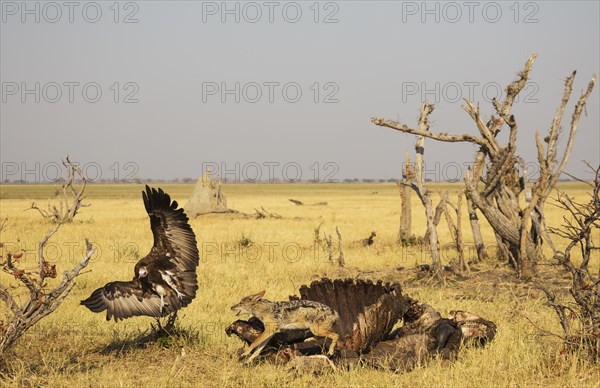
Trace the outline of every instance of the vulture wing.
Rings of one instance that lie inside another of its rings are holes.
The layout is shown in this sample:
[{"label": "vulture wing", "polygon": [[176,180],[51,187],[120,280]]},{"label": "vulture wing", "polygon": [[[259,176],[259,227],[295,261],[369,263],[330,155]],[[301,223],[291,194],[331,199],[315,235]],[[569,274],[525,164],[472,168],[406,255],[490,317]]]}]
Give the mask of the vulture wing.
[{"label": "vulture wing", "polygon": [[94,312],[100,312],[107,310],[106,320],[109,320],[114,317],[115,322],[129,317],[143,315],[155,317],[165,316],[173,312],[172,306],[175,305],[170,303],[164,306],[161,313],[161,304],[160,297],[155,294],[143,291],[138,280],[134,279],[133,281],[125,282],[112,282],[94,291],[90,297],[80,302]]},{"label": "vulture wing", "polygon": [[159,271],[162,278],[168,285],[180,294],[180,299],[174,306],[184,307],[194,298],[198,288],[196,271],[199,261],[199,254],[195,235],[188,222],[188,218],[182,209],[178,209],[178,203],[171,200],[170,196],[161,189],[150,188],[146,185],[146,191],[142,193],[146,210],[150,218],[151,228],[154,238],[154,244],[148,256],[154,260],[153,267]]}]

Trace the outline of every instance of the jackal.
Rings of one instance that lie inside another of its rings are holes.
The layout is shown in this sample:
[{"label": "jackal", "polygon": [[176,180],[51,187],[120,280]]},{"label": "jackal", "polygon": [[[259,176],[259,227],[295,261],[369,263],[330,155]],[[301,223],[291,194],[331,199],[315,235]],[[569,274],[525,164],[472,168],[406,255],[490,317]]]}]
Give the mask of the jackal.
[{"label": "jackal", "polygon": [[250,361],[260,354],[264,347],[275,333],[282,330],[301,329],[308,329],[316,336],[328,337],[332,340],[327,353],[333,355],[339,336],[333,329],[338,319],[338,314],[331,308],[321,303],[307,300],[295,300],[287,302],[273,302],[262,298],[266,291],[264,290],[256,294],[245,297],[237,304],[230,308],[239,315],[243,313],[253,315],[262,321],[265,327],[264,331],[250,346],[242,355],[242,357],[248,356],[255,350],[254,354],[247,360]]}]

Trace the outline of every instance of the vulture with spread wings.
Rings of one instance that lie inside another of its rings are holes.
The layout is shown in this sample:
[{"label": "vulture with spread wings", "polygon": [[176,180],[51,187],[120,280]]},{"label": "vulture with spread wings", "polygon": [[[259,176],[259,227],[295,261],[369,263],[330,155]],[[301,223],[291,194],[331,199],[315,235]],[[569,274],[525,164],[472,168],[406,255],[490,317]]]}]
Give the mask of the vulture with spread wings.
[{"label": "vulture with spread wings", "polygon": [[176,312],[181,308],[186,306],[194,299],[198,288],[196,271],[199,261],[199,255],[195,235],[188,223],[188,218],[182,209],[178,209],[178,203],[161,189],[150,188],[146,185],[146,190],[142,194],[145,207],[150,219],[150,224],[154,239],[154,244],[149,254],[140,260],[135,266],[133,280],[111,282],[93,292],[91,296],[80,302],[94,312],[108,311],[105,319],[118,321],[129,317],[143,315],[155,317],[163,317]]}]

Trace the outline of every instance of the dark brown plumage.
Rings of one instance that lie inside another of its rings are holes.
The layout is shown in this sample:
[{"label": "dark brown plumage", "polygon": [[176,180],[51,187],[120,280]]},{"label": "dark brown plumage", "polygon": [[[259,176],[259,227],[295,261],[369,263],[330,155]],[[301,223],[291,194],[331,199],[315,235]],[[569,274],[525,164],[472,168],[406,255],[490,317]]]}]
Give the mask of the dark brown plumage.
[{"label": "dark brown plumage", "polygon": [[150,188],[146,185],[146,190],[142,194],[146,210],[150,218],[150,224],[154,239],[154,244],[150,252],[135,265],[134,278],[130,281],[119,281],[111,282],[93,292],[91,296],[80,303],[94,312],[107,311],[106,319],[118,321],[129,317],[143,315],[155,317],[164,317],[186,306],[194,299],[198,288],[196,271],[199,261],[199,256],[195,235],[188,223],[188,218],[182,209],[178,209],[178,203],[174,201],[161,189]]}]

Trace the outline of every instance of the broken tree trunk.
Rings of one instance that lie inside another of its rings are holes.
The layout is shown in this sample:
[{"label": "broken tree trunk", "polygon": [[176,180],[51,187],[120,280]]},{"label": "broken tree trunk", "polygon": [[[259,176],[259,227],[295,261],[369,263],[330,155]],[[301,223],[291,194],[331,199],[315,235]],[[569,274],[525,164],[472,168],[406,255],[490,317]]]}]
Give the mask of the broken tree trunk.
[{"label": "broken tree trunk", "polygon": [[468,195],[466,195],[466,201],[469,218],[474,244],[476,250],[477,256],[478,261],[481,262],[487,259],[487,254],[481,231],[479,224],[479,220],[477,215],[476,208],[473,204]]},{"label": "broken tree trunk", "polygon": [[[424,207],[427,223],[427,229],[426,236],[429,238],[425,242],[429,244],[432,262],[431,267],[431,271],[434,277],[443,284],[444,280],[443,268],[441,264],[441,260],[434,213],[430,192],[425,185],[424,174],[424,146],[425,136],[418,135],[415,145],[415,159],[414,178],[408,182],[402,182],[403,185],[409,185],[416,193]],[[428,116],[433,110],[433,105],[426,103],[421,107],[419,122],[419,130],[427,134],[429,130]]]},{"label": "broken tree trunk", "polygon": [[410,187],[410,183],[415,177],[415,172],[411,165],[409,154],[407,151],[405,164],[402,176],[402,183],[398,183],[400,193],[401,203],[400,228],[399,229],[399,243],[403,245],[410,245],[414,240],[414,236],[412,232],[411,197],[412,191]]},{"label": "broken tree trunk", "polygon": [[338,239],[338,266],[340,267],[344,267],[345,265],[345,259],[343,251],[343,246],[342,237],[340,232],[337,226],[336,227],[336,232]]},{"label": "broken tree trunk", "polygon": [[[441,217],[444,213],[444,209],[446,205],[446,199],[444,195],[441,195],[440,201],[438,203],[435,210],[433,220],[433,225],[437,228],[441,219]],[[430,230],[428,226],[424,234],[423,241],[428,242],[430,239]]]},{"label": "broken tree trunk", "polygon": [[468,263],[465,258],[464,253],[464,247],[462,235],[462,224],[461,220],[462,202],[462,193],[459,193],[458,198],[457,206],[454,206],[451,202],[447,191],[444,196],[446,204],[452,208],[453,208],[456,214],[456,224],[453,220],[451,215],[446,206],[444,208],[444,212],[448,226],[454,241],[457,252],[460,271],[467,274],[471,271],[470,270]]},{"label": "broken tree trunk", "polygon": [[[429,236],[429,241],[432,263],[432,271],[434,276],[443,283],[444,279],[443,268],[441,262],[437,233],[437,229],[434,223],[434,216],[432,206],[432,202],[429,190],[425,187],[424,172],[424,146],[425,136],[418,136],[415,146],[415,167],[416,183],[412,186],[421,200],[425,208],[425,212],[427,221],[427,228]],[[422,107],[420,112],[419,125],[420,130],[427,132],[429,131],[428,115],[435,109],[432,104],[425,103]]]}]

